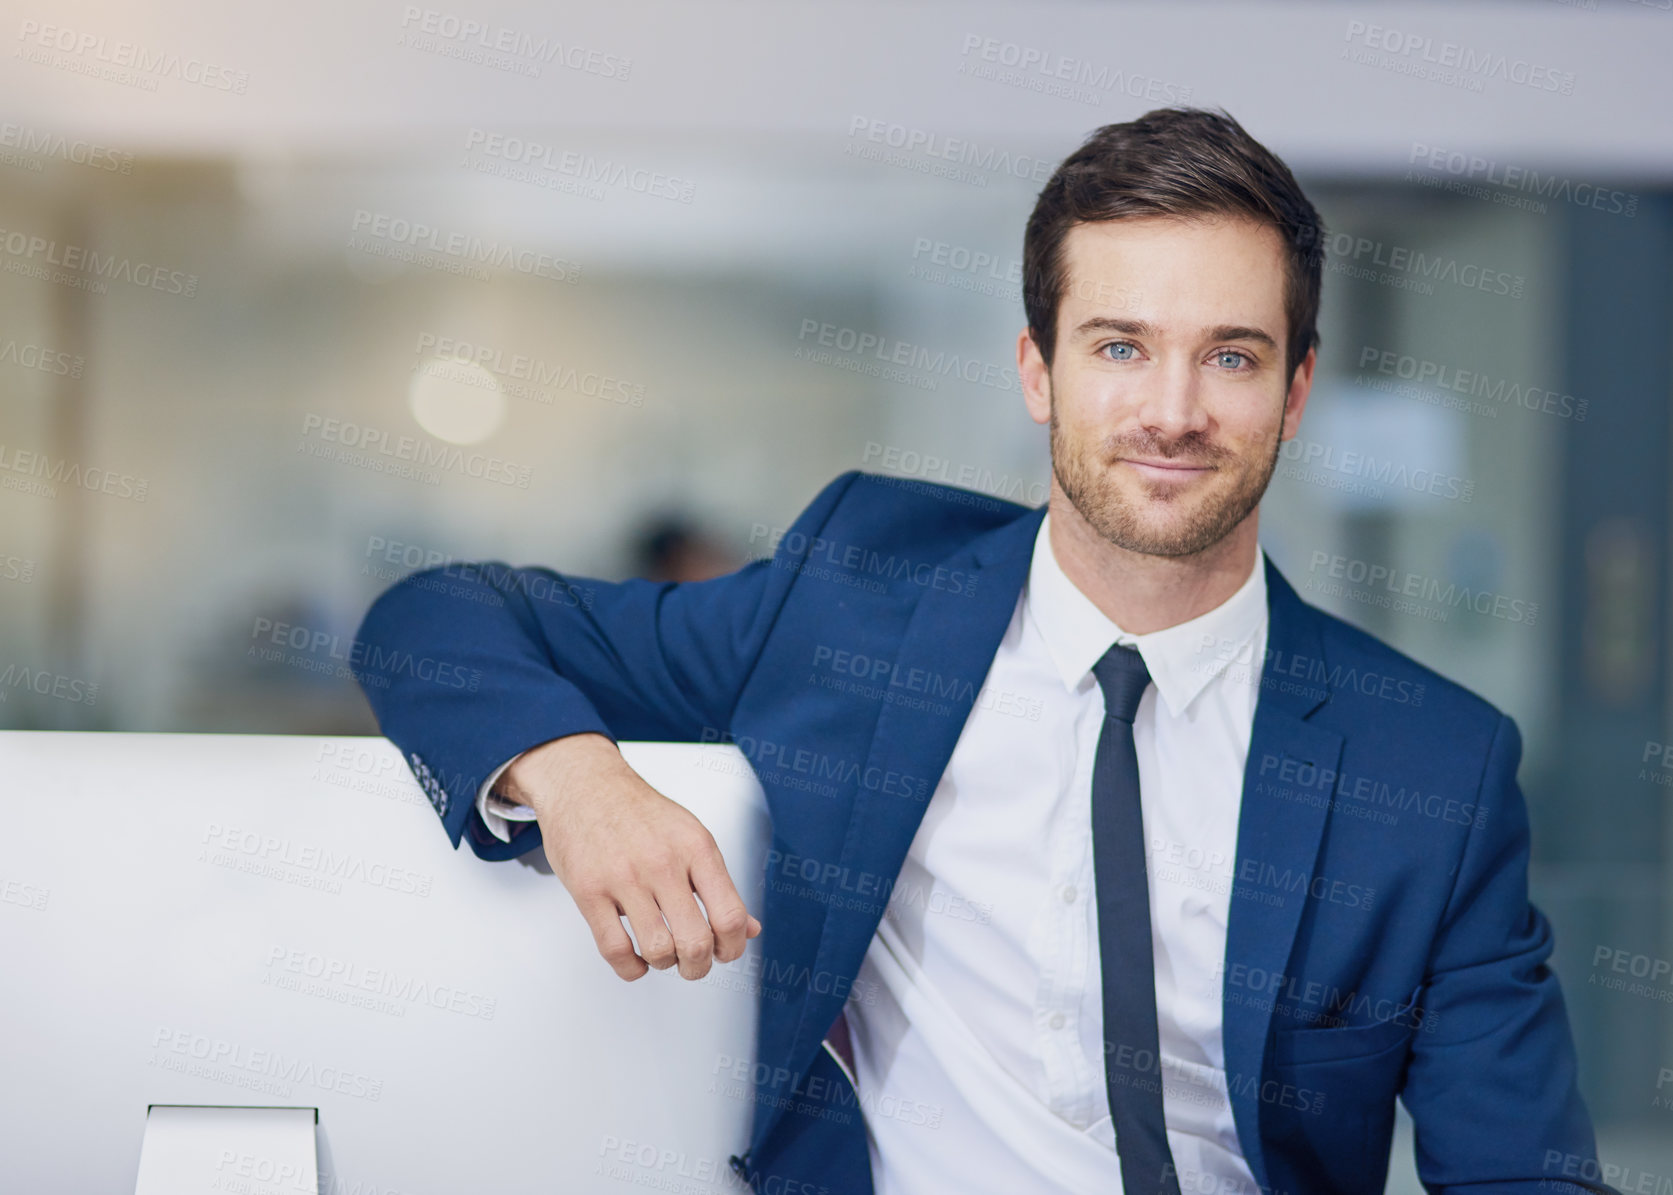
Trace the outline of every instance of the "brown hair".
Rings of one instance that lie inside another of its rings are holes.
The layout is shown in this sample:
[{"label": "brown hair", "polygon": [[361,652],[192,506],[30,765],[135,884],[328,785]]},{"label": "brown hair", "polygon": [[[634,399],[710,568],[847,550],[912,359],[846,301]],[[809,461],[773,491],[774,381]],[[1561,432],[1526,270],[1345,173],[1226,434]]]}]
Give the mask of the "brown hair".
[{"label": "brown hair", "polygon": [[1290,379],[1308,351],[1320,343],[1316,326],[1321,288],[1324,225],[1285,164],[1248,134],[1225,110],[1172,107],[1153,110],[1132,121],[1099,127],[1058,168],[1043,187],[1025,229],[1023,254],[1024,302],[1029,329],[1048,367],[1054,355],[1057,311],[1067,278],[1061,250],[1068,231],[1076,224],[1143,216],[1233,216],[1249,218],[1276,228],[1289,248],[1283,297],[1287,319],[1286,374]]}]

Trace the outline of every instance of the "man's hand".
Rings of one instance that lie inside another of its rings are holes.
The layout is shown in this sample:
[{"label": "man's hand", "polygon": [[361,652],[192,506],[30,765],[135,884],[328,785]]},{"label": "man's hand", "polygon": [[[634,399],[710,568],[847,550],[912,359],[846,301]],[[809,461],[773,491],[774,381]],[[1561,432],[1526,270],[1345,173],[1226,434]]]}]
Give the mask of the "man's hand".
[{"label": "man's hand", "polygon": [[[502,775],[495,791],[509,801],[535,809],[548,861],[590,926],[600,953],[624,981],[638,979],[650,967],[664,969],[678,963],[680,976],[698,980],[708,973],[713,958],[727,963],[742,956],[747,940],[760,934],[760,923],[750,915],[732,883],[714,838],[695,816],[648,785],[624,760],[615,744],[602,735],[587,732],[553,740],[523,754]],[[626,915],[641,951],[637,953],[619,918]]]}]

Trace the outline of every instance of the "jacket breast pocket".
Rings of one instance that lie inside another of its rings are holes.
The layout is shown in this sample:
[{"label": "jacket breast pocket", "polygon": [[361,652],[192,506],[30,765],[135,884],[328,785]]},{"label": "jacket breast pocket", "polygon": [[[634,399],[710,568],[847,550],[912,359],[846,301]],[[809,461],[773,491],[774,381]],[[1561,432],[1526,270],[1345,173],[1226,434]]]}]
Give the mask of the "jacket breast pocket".
[{"label": "jacket breast pocket", "polygon": [[1262,1131],[1274,1188],[1328,1190],[1346,1195],[1370,1195],[1382,1191],[1391,1145],[1397,1092],[1402,1085],[1409,1044],[1416,1030],[1411,1022],[1394,1019],[1366,1025],[1280,1029],[1273,1032],[1271,1072],[1281,1092],[1295,1089],[1294,1107],[1308,1114],[1268,1106],[1261,1111]]},{"label": "jacket breast pocket", "polygon": [[1368,1025],[1282,1029],[1274,1031],[1273,1060],[1276,1066],[1292,1066],[1370,1058],[1408,1043],[1415,1032],[1415,1025],[1408,1021],[1392,1019]]}]

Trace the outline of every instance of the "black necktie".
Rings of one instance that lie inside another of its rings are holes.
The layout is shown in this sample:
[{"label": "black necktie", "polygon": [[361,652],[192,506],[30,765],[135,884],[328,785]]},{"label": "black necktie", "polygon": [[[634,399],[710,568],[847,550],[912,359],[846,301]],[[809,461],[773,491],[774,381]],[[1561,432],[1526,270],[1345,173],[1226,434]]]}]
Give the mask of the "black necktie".
[{"label": "black necktie", "polygon": [[1144,835],[1139,794],[1139,773],[1133,738],[1133,720],[1150,677],[1139,651],[1117,643],[1092,668],[1105,697],[1106,714],[1096,750],[1092,789],[1092,825],[1102,986],[1106,1084],[1125,1195],[1179,1195],[1179,1186],[1165,1132]]}]

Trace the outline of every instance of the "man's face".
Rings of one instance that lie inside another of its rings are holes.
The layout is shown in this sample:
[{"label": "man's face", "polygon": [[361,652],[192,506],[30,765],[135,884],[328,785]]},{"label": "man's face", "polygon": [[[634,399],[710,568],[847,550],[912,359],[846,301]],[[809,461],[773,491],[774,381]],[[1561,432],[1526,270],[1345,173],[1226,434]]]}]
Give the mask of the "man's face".
[{"label": "man's face", "polygon": [[1127,550],[1172,558],[1200,553],[1223,539],[1253,513],[1273,473],[1280,441],[1295,435],[1310,386],[1315,354],[1309,352],[1291,383],[1285,374],[1284,249],[1276,229],[1242,219],[1129,218],[1074,226],[1063,242],[1066,281],[1058,309],[1054,361],[1049,372],[1026,331],[1019,341],[1019,367],[1029,411],[1036,421],[1050,424],[1053,473],[1064,494],[1100,537]]}]

